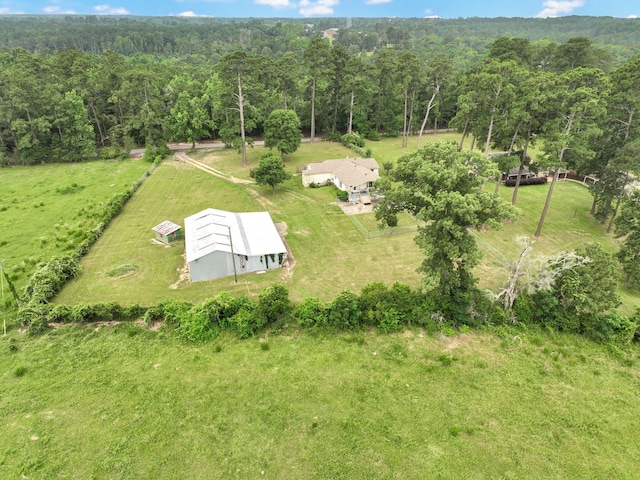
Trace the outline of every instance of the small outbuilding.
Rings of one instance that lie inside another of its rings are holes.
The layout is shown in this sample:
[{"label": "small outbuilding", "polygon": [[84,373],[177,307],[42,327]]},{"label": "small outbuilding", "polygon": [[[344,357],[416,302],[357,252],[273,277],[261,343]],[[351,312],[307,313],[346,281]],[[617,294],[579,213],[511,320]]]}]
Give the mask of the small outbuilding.
[{"label": "small outbuilding", "polygon": [[245,273],[272,270],[280,267],[287,254],[287,250],[268,212],[252,212],[236,213],[210,208],[185,218],[185,238],[186,258],[191,282],[207,280]]},{"label": "small outbuilding", "polygon": [[174,223],[168,220],[166,220],[152,228],[154,234],[154,238],[166,244],[169,244],[175,241],[182,239],[182,230],[181,226]]}]

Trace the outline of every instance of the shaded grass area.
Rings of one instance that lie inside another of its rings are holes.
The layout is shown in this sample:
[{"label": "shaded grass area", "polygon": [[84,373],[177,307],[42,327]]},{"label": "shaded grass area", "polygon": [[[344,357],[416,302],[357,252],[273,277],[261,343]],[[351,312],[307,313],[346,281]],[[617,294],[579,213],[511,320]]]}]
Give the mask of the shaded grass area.
[{"label": "shaded grass area", "polygon": [[[576,182],[567,181],[558,183],[555,187],[549,211],[540,237],[536,239],[534,235],[550,184],[520,187],[516,206],[521,210],[519,218],[513,222],[505,224],[502,229],[474,232],[479,245],[485,253],[482,263],[476,270],[482,286],[495,291],[505,284],[508,270],[522,250],[516,241],[519,236],[527,236],[535,242],[529,256],[531,260],[539,260],[550,257],[562,251],[569,251],[583,247],[589,243],[598,243],[613,254],[618,251],[620,241],[611,235],[605,235],[606,225],[599,224],[590,214],[592,197],[586,187]],[[640,304],[637,292],[625,292],[621,289],[624,313],[631,314]],[[499,192],[506,201],[511,201],[513,188],[501,186]],[[493,188],[493,184],[487,184],[488,188]]]},{"label": "shaded grass area", "polygon": [[573,336],[518,331],[432,337],[416,330],[390,336],[364,332],[307,335],[300,333],[242,341],[224,337],[204,346],[179,343],[170,332],[153,333],[130,324],[112,328],[63,328],[36,339],[17,338],[11,352],[7,340],[1,340],[3,434],[0,439],[0,477],[9,478],[155,478],[225,478],[323,479],[422,478],[636,478],[639,451],[640,399],[637,346],[622,354]]},{"label": "shaded grass area", "polygon": [[150,165],[142,161],[97,161],[70,165],[59,164],[23,167],[3,168],[0,173],[2,177],[2,194],[0,198],[0,260],[4,260],[4,267],[18,288],[23,287],[39,262],[48,260],[53,256],[73,249],[84,237],[85,230],[94,226],[96,217],[101,213],[101,204],[113,196],[126,190],[143,175]]}]

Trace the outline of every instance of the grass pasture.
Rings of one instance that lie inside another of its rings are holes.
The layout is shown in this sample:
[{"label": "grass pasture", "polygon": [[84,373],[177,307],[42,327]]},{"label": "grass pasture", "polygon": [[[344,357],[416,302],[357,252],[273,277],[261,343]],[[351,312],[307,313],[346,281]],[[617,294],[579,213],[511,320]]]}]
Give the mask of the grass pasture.
[{"label": "grass pasture", "polygon": [[[384,479],[637,478],[640,417],[640,351],[637,343],[622,351],[574,336],[514,328],[433,335],[414,328],[389,336],[372,331],[340,332],[300,332],[290,325],[280,334],[240,341],[225,335],[201,346],[182,342],[166,327],[154,332],[130,323],[113,326],[62,327],[32,339],[14,330],[0,340],[3,428],[0,438],[0,478],[236,479]],[[303,189],[297,176],[276,189],[234,184],[173,160],[165,160],[152,173],[82,261],[82,274],[63,289],[57,303],[113,301],[147,304],[170,298],[198,301],[222,291],[255,295],[274,282],[286,284],[294,301],[313,295],[328,300],[345,288],[356,292],[372,281],[420,284],[416,269],[422,257],[410,234],[368,239],[335,204],[331,188]],[[166,218],[182,225],[184,217],[207,207],[270,211],[275,221],[287,223],[287,240],[297,261],[293,270],[243,276],[193,284],[181,280],[183,242],[170,247],[153,244],[151,228]],[[100,163],[57,166],[64,175],[36,169],[10,169],[13,191],[0,202],[0,217],[4,227],[21,226],[0,251],[17,259],[63,252],[67,241],[31,242],[34,233],[21,225],[40,222],[41,235],[55,239],[55,225],[77,221],[87,203],[95,206],[140,177],[147,166],[139,162],[105,163],[104,182],[91,182]],[[588,214],[591,198],[584,187],[565,181],[557,186],[543,235],[534,245],[533,255],[548,255],[595,240],[615,251],[616,244]],[[507,266],[519,253],[514,237],[533,234],[548,186],[531,186],[520,189],[521,218],[497,231],[475,232],[486,257],[477,272],[483,286],[497,288],[505,278]],[[198,159],[238,178],[247,179],[263,148],[251,149],[248,168],[241,167],[236,151],[197,152]],[[286,162],[291,172],[308,161],[349,155],[341,145],[320,142],[303,147]],[[397,158],[396,138],[370,144],[391,162]],[[373,213],[357,217],[364,230],[378,232]],[[637,292],[622,292],[626,308],[638,303]],[[45,171],[50,186],[38,185],[32,174]],[[400,216],[400,228],[415,229],[415,220]],[[500,194],[509,200],[512,189],[501,188]]]},{"label": "grass pasture", "polygon": [[637,478],[637,459],[640,455],[640,407],[637,345],[623,354],[574,336],[519,331],[463,334],[453,337],[431,336],[414,329],[395,335],[368,333],[313,335],[298,333],[241,341],[225,338],[200,346],[185,344],[166,332],[155,333],[124,324],[117,327],[64,327],[34,339],[0,340],[3,428],[0,440],[0,478],[237,479],[314,479],[535,478],[556,479],[591,478],[623,480]]},{"label": "grass pasture", "polygon": [[2,194],[0,198],[0,260],[4,260],[4,267],[18,289],[24,285],[33,271],[36,264],[73,248],[83,239],[83,231],[94,226],[93,215],[100,212],[100,205],[116,194],[126,190],[143,175],[150,165],[139,161],[96,161],[77,164],[58,164],[23,167],[3,168],[0,172],[2,179]]}]

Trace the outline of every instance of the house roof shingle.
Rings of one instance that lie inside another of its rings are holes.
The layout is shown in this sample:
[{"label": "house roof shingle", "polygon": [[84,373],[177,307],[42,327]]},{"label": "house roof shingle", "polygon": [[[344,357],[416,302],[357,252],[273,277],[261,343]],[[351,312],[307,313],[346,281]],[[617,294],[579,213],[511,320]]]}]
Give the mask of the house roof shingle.
[{"label": "house roof shingle", "polygon": [[378,180],[379,176],[376,170],[379,168],[375,159],[371,158],[346,158],[344,159],[337,159],[327,160],[323,162],[309,164],[307,169],[303,171],[303,175],[324,174],[328,173],[333,174],[345,185],[351,187],[356,187],[366,183]]}]

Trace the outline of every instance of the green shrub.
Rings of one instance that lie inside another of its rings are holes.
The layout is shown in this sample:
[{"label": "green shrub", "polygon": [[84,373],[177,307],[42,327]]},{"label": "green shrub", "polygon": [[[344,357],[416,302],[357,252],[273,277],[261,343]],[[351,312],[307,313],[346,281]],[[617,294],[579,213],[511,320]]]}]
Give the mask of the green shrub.
[{"label": "green shrub", "polygon": [[68,305],[60,304],[56,304],[50,309],[48,313],[47,318],[48,323],[69,323],[73,321],[72,311],[72,307]]},{"label": "green shrub", "polygon": [[353,328],[359,325],[362,314],[358,304],[358,297],[353,292],[343,291],[334,298],[328,309],[328,321],[329,325],[340,328]]},{"label": "green shrub", "polygon": [[385,221],[388,227],[397,227],[398,225],[398,218],[396,214],[391,214],[386,217]]},{"label": "green shrub", "polygon": [[375,282],[364,286],[361,291],[358,301],[360,310],[362,314],[362,323],[370,325],[377,325],[380,321],[381,315],[388,306],[386,302],[389,295],[389,289],[383,282]]},{"label": "green shrub", "polygon": [[299,325],[306,328],[322,326],[328,324],[327,309],[327,305],[316,297],[307,297],[294,309],[293,316]]},{"label": "green shrub", "polygon": [[25,287],[23,297],[27,303],[46,303],[54,297],[60,290],[67,280],[78,275],[80,269],[78,259],[70,255],[63,257],[54,257],[49,262],[41,264],[36,270]]},{"label": "green shrub", "polygon": [[364,135],[367,140],[375,141],[379,141],[382,139],[381,138],[380,134],[376,131],[372,129],[371,129],[365,134]]},{"label": "green shrub", "polygon": [[342,202],[347,202],[349,198],[348,192],[340,190],[337,190],[336,195],[337,199]]},{"label": "green shrub", "polygon": [[287,316],[292,311],[292,305],[289,296],[288,288],[280,284],[266,287],[259,296],[255,312],[263,317],[265,324],[268,324]]},{"label": "green shrub", "polygon": [[212,327],[212,323],[207,311],[202,305],[196,305],[188,310],[182,315],[178,331],[179,335],[182,339],[194,342],[203,342],[210,339],[214,336],[215,331]]},{"label": "green shrub", "polygon": [[514,318],[517,322],[526,323],[532,323],[535,317],[536,305],[534,301],[530,295],[525,294],[521,294],[516,297],[511,312]]},{"label": "green shrub", "polygon": [[619,345],[625,345],[631,343],[634,337],[638,325],[632,320],[617,312],[613,312],[608,314],[595,317],[585,326],[584,333],[589,337],[597,341],[605,343],[611,343]]},{"label": "green shrub", "polygon": [[342,135],[340,140],[343,145],[351,148],[350,145],[354,145],[354,146],[362,148],[365,146],[365,142],[363,138],[357,133],[353,133],[349,134]]},{"label": "green shrub", "polygon": [[22,366],[19,366],[15,368],[14,372],[14,376],[17,377],[23,377],[27,372],[27,371],[26,367]]},{"label": "green shrub", "polygon": [[382,312],[378,326],[381,331],[385,333],[389,333],[398,331],[402,329],[402,325],[400,321],[400,316],[395,308],[391,308]]},{"label": "green shrub", "polygon": [[341,136],[339,132],[330,132],[328,133],[327,133],[322,136],[322,140],[326,141],[335,142],[341,142]]},{"label": "green shrub", "polygon": [[99,153],[101,159],[105,160],[120,159],[127,159],[128,157],[127,152],[120,150],[118,147],[112,146],[106,147],[101,148]]},{"label": "green shrub", "polygon": [[184,301],[169,301],[162,304],[162,320],[166,322],[169,325],[179,327],[182,320],[186,313],[190,310],[193,305],[191,303]]},{"label": "green shrub", "polygon": [[249,338],[259,331],[264,325],[264,321],[260,315],[256,314],[255,309],[250,303],[242,306],[234,316],[229,319],[229,325],[234,333],[241,339]]}]

